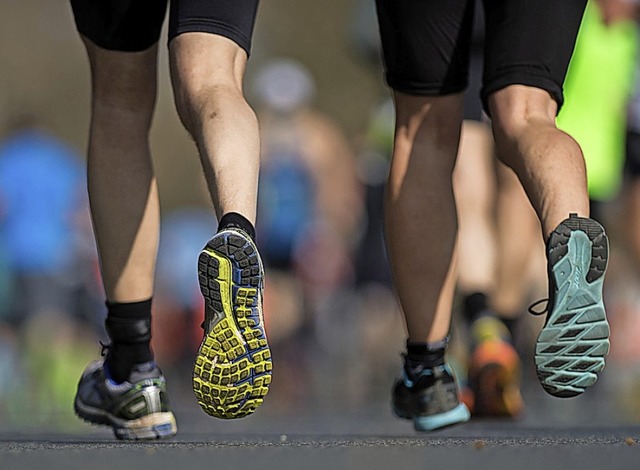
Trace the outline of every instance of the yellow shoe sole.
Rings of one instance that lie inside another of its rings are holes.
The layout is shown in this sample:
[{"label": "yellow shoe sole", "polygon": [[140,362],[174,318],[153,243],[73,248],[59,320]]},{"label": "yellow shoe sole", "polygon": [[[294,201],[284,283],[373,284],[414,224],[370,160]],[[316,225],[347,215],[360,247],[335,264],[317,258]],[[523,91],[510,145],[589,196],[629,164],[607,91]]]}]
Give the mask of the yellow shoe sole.
[{"label": "yellow shoe sole", "polygon": [[231,229],[219,232],[211,239],[200,254],[198,263],[199,281],[205,304],[204,337],[196,358],[193,374],[193,388],[198,403],[206,413],[217,418],[230,419],[242,418],[252,413],[261,405],[270,385],[272,370],[271,353],[267,342],[262,313],[263,267],[256,247],[252,240],[242,232]]}]

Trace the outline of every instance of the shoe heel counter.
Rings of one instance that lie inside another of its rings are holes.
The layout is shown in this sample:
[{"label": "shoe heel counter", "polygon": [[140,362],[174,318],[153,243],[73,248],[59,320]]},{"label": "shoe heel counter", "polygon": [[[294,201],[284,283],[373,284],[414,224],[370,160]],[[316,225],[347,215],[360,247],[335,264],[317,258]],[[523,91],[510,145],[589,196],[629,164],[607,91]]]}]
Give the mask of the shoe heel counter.
[{"label": "shoe heel counter", "polygon": [[119,415],[129,420],[141,418],[154,413],[169,412],[170,408],[167,392],[163,384],[155,381],[147,381],[136,385],[135,389],[130,393],[128,399],[124,400],[117,415]]}]

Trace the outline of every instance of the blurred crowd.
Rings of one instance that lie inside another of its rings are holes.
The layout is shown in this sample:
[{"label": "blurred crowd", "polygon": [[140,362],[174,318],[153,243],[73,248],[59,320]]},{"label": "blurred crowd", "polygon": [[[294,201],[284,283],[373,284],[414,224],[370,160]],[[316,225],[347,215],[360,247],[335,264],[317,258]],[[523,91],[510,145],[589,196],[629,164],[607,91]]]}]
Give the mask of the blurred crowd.
[{"label": "blurred crowd", "polygon": [[[392,104],[382,91],[360,133],[349,136],[333,117],[318,110],[314,77],[303,63],[289,58],[269,58],[248,82],[250,101],[257,113],[262,133],[262,162],[256,237],[266,264],[265,319],[274,359],[273,384],[264,408],[275,412],[294,412],[299,409],[336,410],[385,402],[400,361],[404,332],[385,255],[382,204],[394,129]],[[104,339],[104,301],[89,213],[83,153],[49,132],[36,115],[14,115],[2,129],[0,147],[0,428],[40,426],[68,429],[83,425],[73,417],[72,404],[79,374]],[[640,422],[640,225],[640,49],[638,45],[638,2],[627,0],[592,0],[589,5],[566,83],[566,102],[558,124],[581,143],[587,162],[594,217],[606,226],[611,240],[610,273],[605,284],[605,297],[611,328],[611,351],[603,378],[590,394],[606,400],[619,419]],[[518,323],[517,348],[528,358],[542,319],[525,314],[530,303],[546,295],[545,278],[530,277],[530,272],[544,273],[544,253],[540,229],[517,181],[493,160],[489,121],[485,118],[466,124],[458,167],[460,213],[484,214],[495,236],[499,238],[501,210],[518,223],[524,243],[502,257],[510,263],[499,282],[501,296],[497,299]],[[154,302],[153,346],[157,359],[177,393],[172,394],[176,410],[192,404],[190,377],[192,362],[202,336],[203,305],[196,270],[198,252],[215,231],[215,219],[203,190],[202,204],[180,207],[163,213]],[[346,38],[355,58],[374,74],[380,71],[373,2],[361,1],[354,10],[352,28]],[[465,375],[465,325],[458,314],[451,334],[457,374]],[[523,387],[535,387],[533,365],[524,362]],[[461,269],[460,294],[476,266],[471,262]],[[466,233],[474,234],[474,221],[468,221]],[[481,255],[477,237],[470,248]],[[481,193],[486,206],[469,211],[479,203]]]}]

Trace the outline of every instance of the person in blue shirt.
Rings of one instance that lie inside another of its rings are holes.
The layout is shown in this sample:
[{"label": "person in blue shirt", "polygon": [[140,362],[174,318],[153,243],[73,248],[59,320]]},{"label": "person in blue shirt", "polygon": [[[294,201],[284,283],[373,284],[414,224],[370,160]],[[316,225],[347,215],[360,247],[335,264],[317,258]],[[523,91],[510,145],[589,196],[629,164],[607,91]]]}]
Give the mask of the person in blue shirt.
[{"label": "person in blue shirt", "polygon": [[5,265],[9,272],[12,286],[11,304],[8,315],[10,323],[22,324],[32,316],[48,312],[71,314],[74,309],[74,290],[79,282],[77,268],[78,259],[76,218],[86,206],[84,164],[76,151],[58,139],[35,127],[22,125],[0,144],[0,244],[3,248]]}]

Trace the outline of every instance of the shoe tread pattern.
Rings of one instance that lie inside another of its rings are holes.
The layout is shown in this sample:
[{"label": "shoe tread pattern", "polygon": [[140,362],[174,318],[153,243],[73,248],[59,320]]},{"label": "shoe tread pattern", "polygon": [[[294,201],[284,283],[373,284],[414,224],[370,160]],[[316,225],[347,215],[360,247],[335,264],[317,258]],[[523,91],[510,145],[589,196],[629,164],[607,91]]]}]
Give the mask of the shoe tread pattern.
[{"label": "shoe tread pattern", "polygon": [[572,216],[561,224],[551,235],[548,252],[551,295],[550,312],[536,343],[535,360],[538,377],[544,389],[556,397],[572,397],[580,394],[597,381],[597,374],[605,367],[605,357],[609,350],[609,330],[602,295],[602,290],[608,255],[608,241],[602,225],[590,219]]},{"label": "shoe tread pattern", "polygon": [[196,398],[202,409],[211,416],[226,419],[241,418],[254,412],[262,403],[271,382],[272,364],[261,312],[263,277],[263,269],[256,247],[250,239],[233,231],[223,231],[216,235],[201,252],[198,264],[200,288],[205,300],[205,335],[196,358],[193,375],[193,387]]}]

